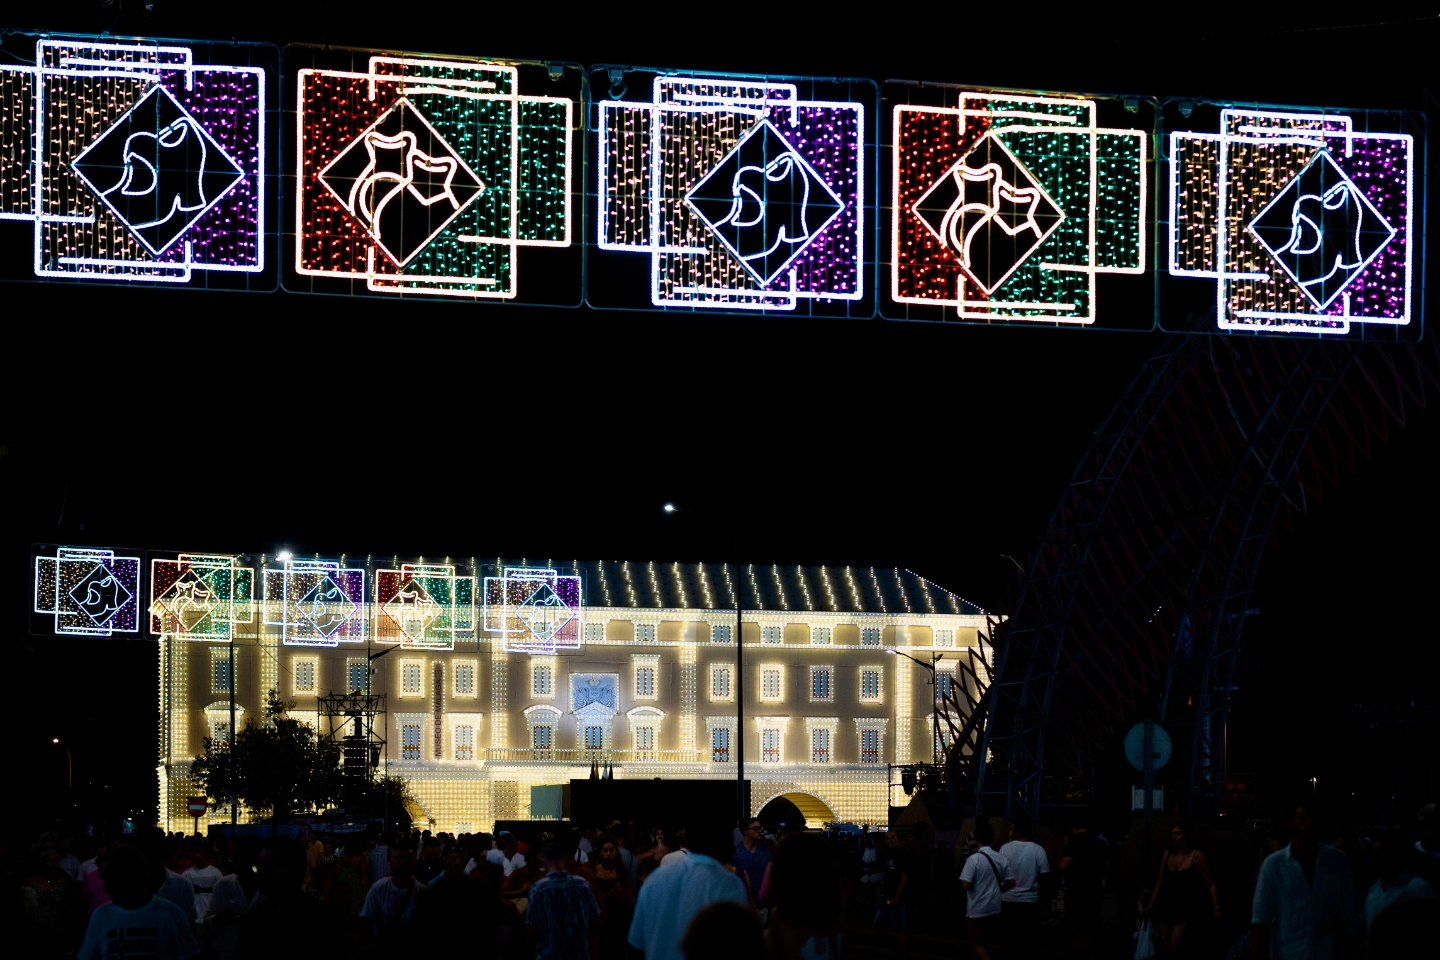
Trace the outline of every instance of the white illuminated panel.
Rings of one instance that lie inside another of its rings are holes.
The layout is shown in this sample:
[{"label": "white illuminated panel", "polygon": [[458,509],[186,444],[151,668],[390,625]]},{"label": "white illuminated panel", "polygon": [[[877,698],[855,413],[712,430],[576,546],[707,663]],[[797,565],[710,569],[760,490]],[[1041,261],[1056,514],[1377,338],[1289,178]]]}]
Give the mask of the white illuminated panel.
[{"label": "white illuminated panel", "polygon": [[110,636],[116,633],[135,633],[138,629],[140,561],[137,557],[121,557],[108,550],[83,548],[59,547],[54,555],[35,557],[33,603],[33,612],[53,615],[55,634]]},{"label": "white illuminated panel", "polygon": [[138,41],[38,40],[34,66],[0,65],[0,129],[26,145],[23,165],[11,156],[0,174],[0,219],[28,221],[33,228],[33,269],[36,276],[186,284],[211,274],[260,272],[265,267],[267,146],[265,137],[266,79],[263,68],[203,62],[199,47]]},{"label": "white illuminated panel", "polygon": [[552,568],[504,567],[501,576],[484,578],[484,630],[502,635],[506,651],[535,654],[549,654],[580,649],[584,635],[582,583],[579,576],[561,574]]},{"label": "white illuminated panel", "polygon": [[1218,131],[1175,131],[1168,136],[1171,160],[1167,244],[1170,276],[1212,282],[1218,328],[1227,331],[1345,335],[1360,326],[1404,326],[1413,322],[1417,238],[1412,228],[1416,198],[1413,137],[1404,133],[1356,129],[1356,119],[1348,114],[1221,109]]},{"label": "white illuminated panel", "polygon": [[453,649],[457,638],[472,635],[475,627],[474,578],[457,575],[453,564],[402,564],[399,569],[383,569],[375,571],[375,640],[411,648],[445,650]]},{"label": "white illuminated panel", "polygon": [[241,564],[237,556],[181,553],[175,560],[152,559],[150,617],[150,633],[200,641],[226,641],[232,638],[235,625],[253,622],[254,569]]},{"label": "white illuminated panel", "polygon": [[865,188],[865,107],[855,102],[801,99],[794,84],[675,75],[653,78],[650,103],[600,102],[597,182],[600,250],[644,254],[650,261],[650,300],[654,306],[787,311],[806,301],[844,301],[864,298]]},{"label": "white illuminated panel", "polygon": [[356,568],[342,568],[338,562],[291,560],[285,562],[283,569],[264,569],[265,624],[281,627],[281,641],[286,646],[336,646],[341,643],[361,643],[366,639],[365,570]]}]

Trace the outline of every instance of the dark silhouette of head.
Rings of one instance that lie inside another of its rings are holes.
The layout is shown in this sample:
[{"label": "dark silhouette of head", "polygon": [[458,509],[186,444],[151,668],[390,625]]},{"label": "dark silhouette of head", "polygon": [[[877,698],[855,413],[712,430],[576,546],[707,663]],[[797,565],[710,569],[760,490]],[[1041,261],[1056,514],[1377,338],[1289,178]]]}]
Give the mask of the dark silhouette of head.
[{"label": "dark silhouette of head", "polygon": [[763,958],[767,954],[762,931],[757,915],[747,906],[728,901],[712,904],[694,917],[681,943],[681,950],[687,960],[736,960],[740,958]]}]

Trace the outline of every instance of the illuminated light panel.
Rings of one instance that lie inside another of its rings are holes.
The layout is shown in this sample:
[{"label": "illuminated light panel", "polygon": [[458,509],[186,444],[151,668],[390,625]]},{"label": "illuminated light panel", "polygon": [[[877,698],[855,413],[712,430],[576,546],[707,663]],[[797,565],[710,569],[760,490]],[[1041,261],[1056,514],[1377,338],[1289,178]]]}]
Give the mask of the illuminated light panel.
[{"label": "illuminated light panel", "polygon": [[1143,274],[1146,267],[1148,131],[1098,126],[1096,100],[1074,97],[1033,96],[960,90],[954,107],[899,104],[893,110],[890,296],[897,303],[954,308],[960,318],[992,322],[1038,322],[1087,325],[1097,322],[1096,277],[1101,274]]},{"label": "illuminated light panel", "polygon": [[549,655],[561,651],[575,651],[581,648],[584,635],[583,597],[581,578],[576,575],[563,575],[552,568],[507,567],[502,567],[502,576],[484,578],[484,629],[488,632],[501,634],[506,652]]},{"label": "illuminated light panel", "polygon": [[397,569],[380,569],[375,572],[374,603],[374,640],[418,649],[453,650],[457,639],[473,635],[475,628],[475,577],[457,576],[454,565],[401,564]]},{"label": "illuminated light panel", "polygon": [[116,633],[135,633],[138,629],[140,561],[138,557],[121,557],[108,550],[83,548],[59,547],[54,555],[35,557],[33,612],[54,615],[54,633],[64,635],[110,636]]},{"label": "illuminated light panel", "polygon": [[253,621],[254,569],[241,564],[239,557],[228,555],[182,554],[174,560],[152,559],[151,576],[150,633],[198,641],[227,641],[233,638],[235,625]]},{"label": "illuminated light panel", "polygon": [[363,72],[302,68],[296,78],[297,191],[295,201],[296,244],[294,270],[301,276],[364,281],[369,292],[501,300],[517,298],[518,252],[523,248],[568,247],[571,243],[570,179],[573,161],[573,102],[565,98],[519,94],[519,70],[513,65],[466,59],[433,59],[375,54]]},{"label": "illuminated light panel", "polygon": [[803,301],[851,301],[864,299],[865,109],[862,103],[800,99],[795,84],[677,76],[654,77],[651,102],[600,102],[598,160],[598,247],[603,250],[647,254],[650,259],[650,300],[654,306],[794,312]]},{"label": "illuminated light panel", "polygon": [[281,627],[281,644],[288,646],[318,646],[333,647],[343,643],[360,643],[366,640],[367,622],[365,602],[365,570],[355,568],[343,568],[338,562],[291,560],[285,562],[283,570],[265,569],[263,573],[265,624]]},{"label": "illuminated light panel", "polygon": [[1213,281],[1218,328],[1224,331],[1345,335],[1357,325],[1407,326],[1413,315],[1415,245],[1412,229],[1415,194],[1413,137],[1402,132],[1358,131],[1351,115],[1222,108],[1218,132],[1174,131],[1168,136],[1171,157],[1167,246],[1170,276]]},{"label": "illuminated light panel", "polygon": [[132,41],[99,42],[83,39],[39,39],[34,66],[0,65],[0,126],[7,134],[0,158],[0,219],[31,222],[33,230],[33,268],[35,276],[187,284],[220,273],[259,273],[265,268],[266,80],[264,68],[200,62],[195,47]]}]

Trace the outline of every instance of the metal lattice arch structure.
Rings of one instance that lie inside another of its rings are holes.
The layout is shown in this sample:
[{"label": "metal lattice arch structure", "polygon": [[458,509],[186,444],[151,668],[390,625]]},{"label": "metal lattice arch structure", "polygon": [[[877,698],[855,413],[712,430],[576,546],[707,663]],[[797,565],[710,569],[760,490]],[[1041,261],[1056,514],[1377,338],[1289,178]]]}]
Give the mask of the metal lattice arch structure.
[{"label": "metal lattice arch structure", "polygon": [[1237,657],[1255,581],[1269,545],[1424,407],[1440,382],[1440,353],[1432,337],[1413,347],[1272,339],[1178,336],[1163,340],[1117,403],[1074,472],[1028,567],[1013,614],[999,634],[994,683],[988,692],[980,755],[987,758],[971,778],[977,804],[989,810],[1038,809],[1088,792],[1098,755],[1138,716],[1159,717],[1176,735],[1179,762],[1188,764],[1188,799],[1193,812],[1213,811],[1220,797],[1224,727]]}]

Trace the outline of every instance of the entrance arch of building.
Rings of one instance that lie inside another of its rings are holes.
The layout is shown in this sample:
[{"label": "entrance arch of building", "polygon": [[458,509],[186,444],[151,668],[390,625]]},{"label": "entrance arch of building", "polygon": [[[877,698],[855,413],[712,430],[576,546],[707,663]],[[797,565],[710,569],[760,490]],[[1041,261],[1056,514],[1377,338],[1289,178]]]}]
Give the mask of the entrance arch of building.
[{"label": "entrance arch of building", "polygon": [[839,819],[828,802],[812,793],[793,789],[773,794],[755,808],[757,817],[772,801],[783,799],[794,805],[805,818],[805,827],[810,828],[818,828],[829,822],[834,822]]}]

